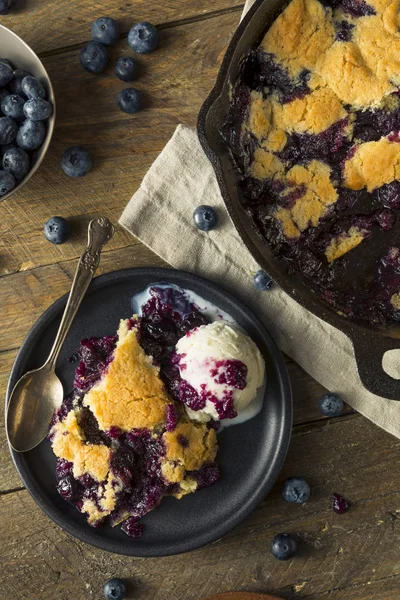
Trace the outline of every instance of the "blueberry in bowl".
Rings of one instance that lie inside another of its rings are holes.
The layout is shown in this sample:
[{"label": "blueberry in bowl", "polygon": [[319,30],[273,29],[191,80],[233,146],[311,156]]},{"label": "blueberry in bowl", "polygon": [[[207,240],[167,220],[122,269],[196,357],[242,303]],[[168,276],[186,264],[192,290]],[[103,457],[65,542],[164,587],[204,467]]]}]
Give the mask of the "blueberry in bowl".
[{"label": "blueberry in bowl", "polygon": [[6,199],[15,191],[20,189],[39,167],[47,151],[53,133],[55,118],[55,99],[50,79],[41,61],[30,47],[13,32],[0,24],[0,87],[3,88],[0,98],[0,122],[1,168],[5,174],[1,176],[0,200]]}]

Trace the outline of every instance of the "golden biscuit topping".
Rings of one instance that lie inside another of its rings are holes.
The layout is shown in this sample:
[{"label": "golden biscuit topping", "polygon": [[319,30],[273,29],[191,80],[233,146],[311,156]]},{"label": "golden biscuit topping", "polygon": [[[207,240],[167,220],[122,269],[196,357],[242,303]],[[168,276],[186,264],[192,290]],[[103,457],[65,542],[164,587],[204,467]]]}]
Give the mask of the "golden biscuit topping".
[{"label": "golden biscuit topping", "polygon": [[379,187],[392,181],[400,179],[400,143],[394,141],[390,141],[386,138],[381,138],[380,140],[363,143],[357,146],[352,157],[345,162],[344,173],[344,182],[345,186],[353,190],[359,190],[366,187],[368,192],[370,192]]},{"label": "golden biscuit topping", "polygon": [[326,257],[329,263],[339,258],[351,250],[359,245],[365,238],[361,231],[356,227],[351,227],[348,232],[337,237],[332,239],[325,252]]},{"label": "golden biscuit topping", "polygon": [[121,321],[118,333],[118,341],[113,360],[110,365],[108,371],[101,381],[92,388],[85,397],[84,405],[89,407],[95,416],[100,428],[105,431],[114,426],[126,432],[132,429],[151,428],[164,423],[166,408],[171,401],[159,376],[159,369],[153,365],[152,358],[145,354],[137,339],[137,333],[135,329],[128,329],[127,321]]}]

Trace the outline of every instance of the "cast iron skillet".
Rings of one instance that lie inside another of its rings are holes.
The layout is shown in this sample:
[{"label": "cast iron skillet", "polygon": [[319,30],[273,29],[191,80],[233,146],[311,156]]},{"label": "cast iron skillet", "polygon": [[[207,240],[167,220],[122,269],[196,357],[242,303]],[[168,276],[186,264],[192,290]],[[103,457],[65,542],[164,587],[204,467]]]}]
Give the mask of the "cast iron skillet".
[{"label": "cast iron skillet", "polygon": [[230,104],[231,85],[238,78],[241,60],[252,48],[258,46],[269,27],[288,4],[288,0],[257,0],[241,23],[232,39],[225,56],[214,88],[202,107],[199,115],[198,130],[200,141],[206,154],[213,165],[225,204],[233,222],[244,243],[255,259],[288,294],[303,306],[347,335],[353,343],[359,374],[363,384],[372,393],[394,400],[400,400],[400,380],[393,379],[382,368],[382,356],[389,350],[400,348],[400,328],[396,326],[378,328],[368,324],[351,321],[338,314],[302,283],[286,273],[275,259],[266,243],[256,231],[249,217],[240,204],[237,177],[230,153],[219,132],[220,125],[226,118]]}]

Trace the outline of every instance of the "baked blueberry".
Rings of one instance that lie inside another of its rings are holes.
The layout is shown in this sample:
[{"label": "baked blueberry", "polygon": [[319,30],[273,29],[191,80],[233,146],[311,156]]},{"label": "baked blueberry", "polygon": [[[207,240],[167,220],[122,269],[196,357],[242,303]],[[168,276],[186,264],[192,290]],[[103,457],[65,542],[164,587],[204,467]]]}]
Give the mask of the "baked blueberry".
[{"label": "baked blueberry", "polygon": [[65,173],[71,177],[81,177],[87,174],[92,169],[92,161],[90,153],[84,148],[78,146],[74,146],[67,149],[64,153],[61,160],[61,166]]},{"label": "baked blueberry", "polygon": [[51,218],[45,223],[44,230],[44,234],[47,240],[55,244],[61,244],[65,242],[68,238],[70,234],[70,227],[68,221],[61,217],[57,216]]},{"label": "baked blueberry", "polygon": [[323,396],[320,401],[320,409],[322,413],[326,416],[331,417],[335,417],[340,415],[343,409],[343,400],[338,394],[329,392]]},{"label": "baked blueberry", "polygon": [[298,547],[296,540],[289,534],[285,533],[281,533],[276,535],[273,540],[271,546],[271,551],[274,557],[282,561],[287,560],[291,558],[296,554]]},{"label": "baked blueberry", "polygon": [[86,71],[96,74],[103,72],[107,68],[109,61],[109,53],[107,48],[105,45],[95,41],[92,41],[84,46],[80,54],[80,60],[81,64]]},{"label": "baked blueberry", "polygon": [[113,578],[106,582],[104,589],[104,595],[107,600],[123,600],[126,598],[127,590],[125,583],[121,579],[117,578]]},{"label": "baked blueberry", "polygon": [[309,484],[302,478],[294,477],[286,480],[284,483],[282,491],[283,498],[287,501],[293,503],[303,504],[309,499],[311,492]]},{"label": "baked blueberry", "polygon": [[9,84],[13,77],[13,70],[9,62],[4,60],[0,59],[0,87],[3,87]]},{"label": "baked blueberry", "polygon": [[9,117],[17,121],[24,120],[24,113],[23,108],[25,103],[25,99],[20,96],[12,94],[13,95],[6,95],[1,101],[1,110],[4,115]]},{"label": "baked blueberry", "polygon": [[44,140],[46,131],[43,122],[39,121],[33,121],[29,119],[26,119],[19,128],[16,140],[19,147],[25,150],[34,150],[40,147]]},{"label": "baked blueberry", "polygon": [[119,93],[117,97],[117,104],[120,109],[124,112],[129,114],[133,114],[141,110],[143,102],[142,101],[142,93],[138,89],[134,88],[126,88]]},{"label": "baked blueberry", "polygon": [[42,83],[35,77],[30,75],[26,75],[26,76],[22,78],[21,84],[21,88],[26,97],[30,99],[45,98],[46,96],[46,91]]},{"label": "baked blueberry", "polygon": [[101,17],[94,22],[91,29],[91,33],[93,41],[99,42],[108,46],[115,44],[119,40],[120,36],[120,27],[117,21],[109,17]]},{"label": "baked blueberry", "polygon": [[18,131],[18,127],[15,121],[9,117],[0,117],[0,145],[9,144],[15,140]]},{"label": "baked blueberry", "polygon": [[3,196],[12,190],[15,186],[16,182],[14,176],[10,173],[8,171],[0,170],[0,197]]},{"label": "baked blueberry", "polygon": [[7,15],[12,7],[14,0],[0,0],[0,15]]},{"label": "baked blueberry", "polygon": [[195,226],[199,229],[203,231],[209,231],[215,228],[218,222],[218,215],[214,208],[208,205],[201,205],[195,209],[193,215],[193,219]]},{"label": "baked blueberry", "polygon": [[52,115],[53,109],[51,104],[45,100],[41,98],[32,98],[26,102],[23,107],[23,111],[25,115],[25,117],[34,121],[42,121],[48,119]]},{"label": "baked blueberry", "polygon": [[349,510],[350,506],[350,504],[348,500],[341,495],[337,493],[332,493],[331,503],[332,507],[333,510],[338,514],[343,514]]},{"label": "baked blueberry", "polygon": [[150,22],[141,22],[132,27],[128,34],[128,44],[132,50],[140,54],[145,54],[153,52],[157,48],[159,41],[159,34],[157,29]]},{"label": "baked blueberry", "polygon": [[134,59],[130,57],[121,57],[116,61],[115,68],[115,73],[118,78],[123,81],[128,82],[133,81],[137,78],[138,64]]},{"label": "baked blueberry", "polygon": [[11,81],[8,86],[9,89],[12,94],[21,95],[21,96],[25,95],[22,89],[22,82],[24,78],[32,75],[28,71],[21,69],[15,69],[13,72],[13,77]]},{"label": "baked blueberry", "polygon": [[29,170],[29,158],[26,152],[21,148],[15,146],[9,148],[4,152],[2,161],[3,169],[9,172],[14,176],[16,180],[22,180],[27,174]]},{"label": "baked blueberry", "polygon": [[269,275],[263,270],[260,270],[255,273],[253,280],[255,288],[260,291],[265,291],[270,290],[273,284],[273,281]]}]

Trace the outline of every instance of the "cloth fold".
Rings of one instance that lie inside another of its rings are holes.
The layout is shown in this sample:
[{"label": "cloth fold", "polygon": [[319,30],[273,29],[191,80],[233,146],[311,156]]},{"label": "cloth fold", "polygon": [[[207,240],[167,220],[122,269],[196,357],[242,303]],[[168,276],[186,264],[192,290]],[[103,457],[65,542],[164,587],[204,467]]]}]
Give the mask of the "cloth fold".
[{"label": "cloth fold", "polygon": [[[175,268],[192,272],[212,280],[226,288],[243,300],[264,322],[275,338],[280,348],[327,389],[339,393],[348,404],[381,427],[400,438],[400,403],[381,398],[370,393],[364,388],[358,375],[352,344],[344,334],[304,309],[276,285],[270,292],[257,292],[253,285],[253,274],[260,268],[242,242],[226,211],[212,167],[202,149],[195,130],[181,125],[143,179],[141,186],[127,205],[119,221],[122,226],[137,237],[152,250]],[[219,226],[214,230],[205,234],[193,226],[193,210],[202,203],[215,206],[219,216]],[[387,355],[384,362],[386,370],[400,378],[400,350]],[[246,10],[254,2],[246,3]]]}]

